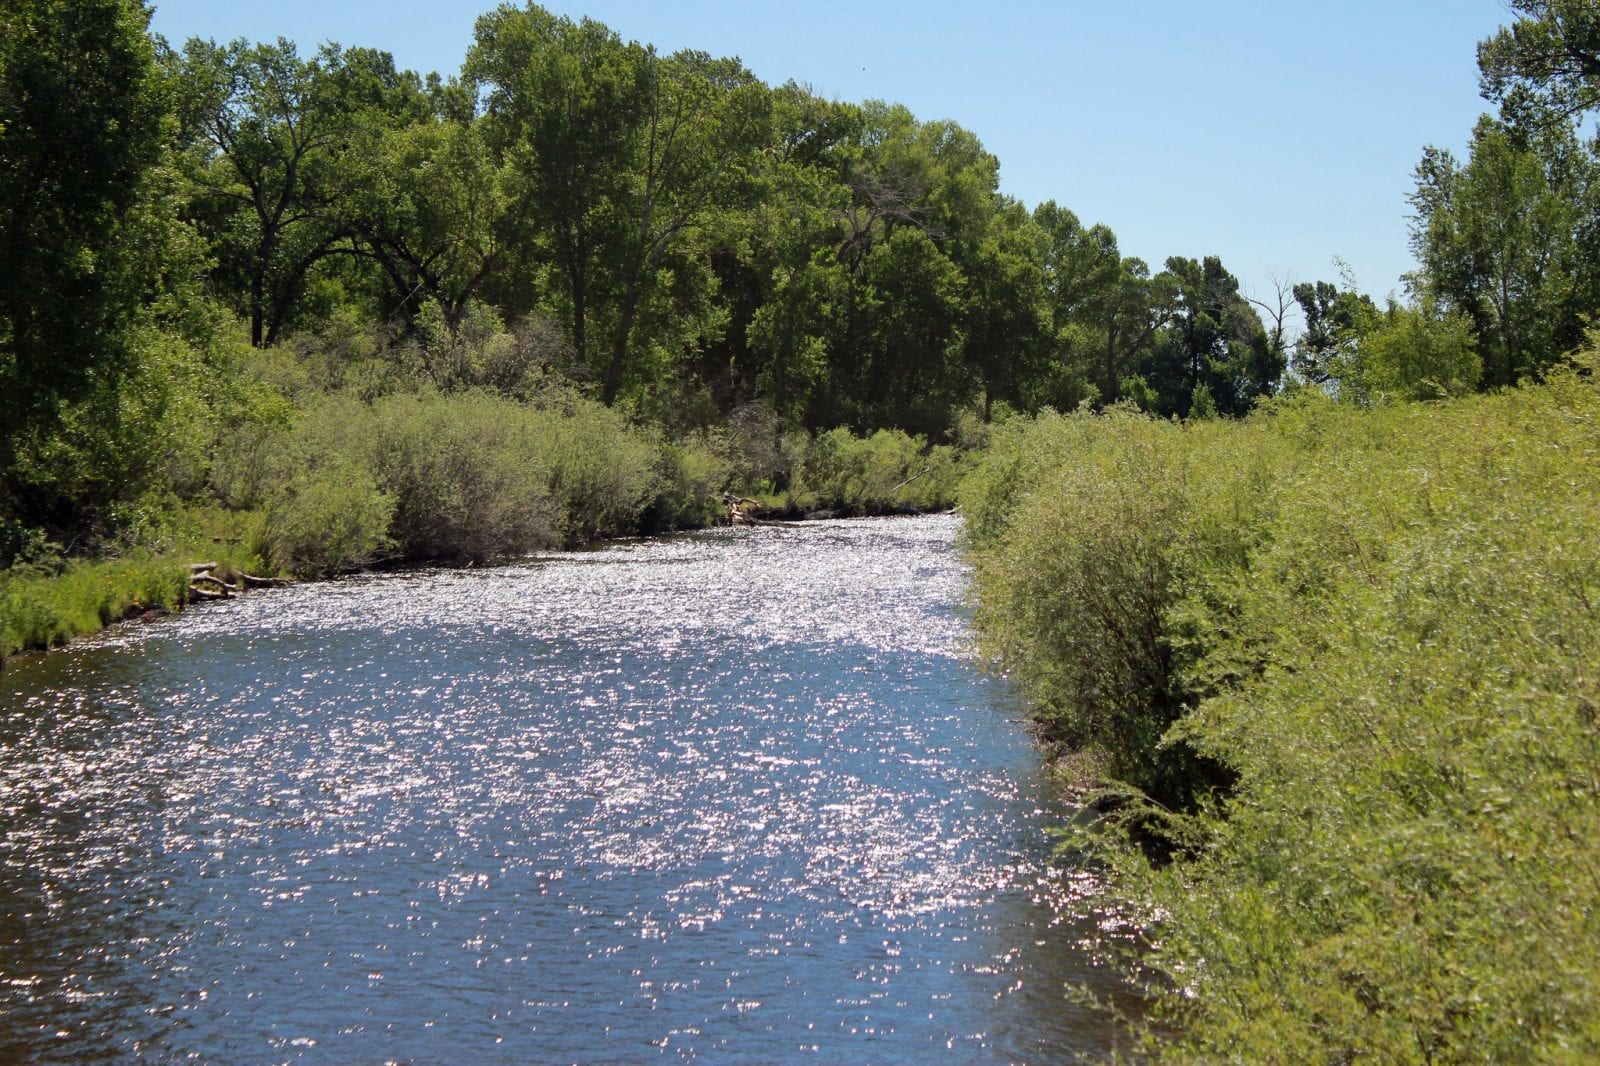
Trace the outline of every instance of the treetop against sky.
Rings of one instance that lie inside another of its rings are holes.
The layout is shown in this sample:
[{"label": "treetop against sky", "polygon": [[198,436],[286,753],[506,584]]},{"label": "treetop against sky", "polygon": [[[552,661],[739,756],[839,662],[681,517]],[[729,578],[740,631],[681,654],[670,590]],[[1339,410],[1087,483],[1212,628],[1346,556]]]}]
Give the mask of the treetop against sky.
[{"label": "treetop against sky", "polygon": [[[972,130],[1001,161],[1002,190],[1031,206],[1049,198],[1117,231],[1125,252],[1159,264],[1169,255],[1220,255],[1252,293],[1271,292],[1273,278],[1334,278],[1334,256],[1349,264],[1361,288],[1382,297],[1415,265],[1407,247],[1406,198],[1424,144],[1463,151],[1476,115],[1491,108],[1478,96],[1475,44],[1509,19],[1498,0],[1211,2],[957,4],[828,0],[587,0],[544,4],[556,14],[593,18],[664,53],[684,48],[738,57],[769,85],[795,79],[827,98],[902,102],[923,120],[949,118]],[[489,0],[279,0],[157,0],[152,28],[178,45],[189,36],[295,41],[306,51],[325,41],[390,50],[403,68],[457,74],[478,16],[496,6]]]}]

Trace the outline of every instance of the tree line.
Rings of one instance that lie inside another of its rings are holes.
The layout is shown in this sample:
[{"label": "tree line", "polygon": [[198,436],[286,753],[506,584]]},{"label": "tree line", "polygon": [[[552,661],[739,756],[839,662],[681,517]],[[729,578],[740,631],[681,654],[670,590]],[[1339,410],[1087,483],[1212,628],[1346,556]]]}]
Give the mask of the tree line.
[{"label": "tree line", "polygon": [[447,81],[397,70],[388,54],[329,46],[303,59],[292,44],[188,42],[168,63],[185,92],[182,167],[193,191],[187,216],[209,244],[218,296],[249,322],[252,344],[270,347],[291,331],[311,329],[340,301],[415,335],[432,318],[453,334],[477,307],[511,324],[532,316],[557,325],[568,372],[587,381],[607,405],[661,389],[703,393],[720,411],[756,399],[814,429],[841,425],[943,434],[963,404],[1035,406],[1120,398],[1129,377],[1145,374],[1161,411],[1184,414],[1201,388],[1228,414],[1276,388],[1284,365],[1232,275],[1216,260],[1171,259],[1159,273],[1118,252],[1114,234],[1049,203],[1031,212],[998,190],[998,162],[972,133],[949,121],[921,121],[896,104],[828,102],[794,83],[769,88],[736,61],[689,50],[663,56],[591,20],[571,21],[532,5],[483,15],[460,75]]},{"label": "tree line", "polygon": [[970,130],[887,103],[830,101],[793,82],[769,87],[735,60],[690,50],[664,55],[597,22],[506,4],[481,16],[459,72],[421,76],[371,48],[193,40],[177,45],[150,36],[145,0],[17,0],[0,17],[0,253],[9,283],[0,294],[0,506],[13,527],[117,526],[130,502],[157,485],[183,489],[216,441],[154,432],[183,420],[211,425],[259,416],[277,352],[290,352],[329,385],[358,384],[368,397],[398,388],[483,389],[525,399],[530,381],[558,378],[591,398],[675,435],[705,428],[754,403],[789,428],[890,429],[950,442],[963,416],[1129,402],[1163,417],[1239,416],[1284,388],[1308,383],[1362,403],[1393,394],[1423,398],[1535,379],[1577,342],[1600,297],[1594,270],[1596,156],[1575,125],[1580,99],[1532,93],[1517,38],[1485,45],[1485,87],[1507,106],[1477,128],[1468,161],[1429,148],[1417,170],[1412,239],[1420,263],[1405,300],[1380,307],[1349,279],[1290,284],[1254,301],[1217,257],[1171,257],[1157,267],[1121,252],[1114,232],[1050,201],[1030,208],[999,192],[998,163]]},{"label": "tree line", "polygon": [[403,70],[383,51],[330,44],[305,55],[293,44],[153,39],[141,0],[24,0],[8,7],[0,69],[0,192],[6,204],[0,248],[11,283],[0,297],[0,392],[6,429],[0,460],[8,518],[28,526],[115,521],[117,507],[183,463],[157,445],[152,427],[176,419],[247,418],[278,351],[327,364],[342,382],[356,363],[369,393],[414,386],[525,395],[529,378],[557,377],[591,398],[679,434],[710,426],[752,403],[806,431],[896,429],[948,442],[962,414],[1134,399],[1164,414],[1240,413],[1281,386],[1287,351],[1282,333],[1269,334],[1220,260],[1172,258],[1158,271],[1119,251],[1114,233],[1050,202],[1031,210],[998,191],[998,163],[971,131],[887,103],[826,101],[801,85],[766,86],[737,61],[690,50],[663,55],[598,23],[507,4],[482,16],[461,70],[448,78]]}]

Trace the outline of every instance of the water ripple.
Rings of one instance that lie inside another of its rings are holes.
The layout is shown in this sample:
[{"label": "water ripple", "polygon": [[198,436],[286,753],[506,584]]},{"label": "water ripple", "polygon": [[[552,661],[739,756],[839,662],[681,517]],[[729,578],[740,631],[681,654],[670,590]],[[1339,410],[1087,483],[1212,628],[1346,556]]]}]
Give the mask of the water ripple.
[{"label": "water ripple", "polygon": [[613,546],[500,568],[367,577],[250,596],[16,665],[0,681],[0,1053],[38,1060],[138,1055],[241,1061],[300,1059],[644,1060],[665,1057],[788,1059],[801,1052],[915,1062],[934,1052],[982,1062],[1106,1054],[1115,1037],[1105,1014],[1067,1001],[1064,986],[1086,984],[1111,999],[1128,994],[1104,959],[1128,933],[1097,905],[1093,878],[1051,864],[1046,827],[1062,817],[1003,685],[977,675],[963,654],[962,571],[949,547],[956,520],[942,517],[735,530]]}]

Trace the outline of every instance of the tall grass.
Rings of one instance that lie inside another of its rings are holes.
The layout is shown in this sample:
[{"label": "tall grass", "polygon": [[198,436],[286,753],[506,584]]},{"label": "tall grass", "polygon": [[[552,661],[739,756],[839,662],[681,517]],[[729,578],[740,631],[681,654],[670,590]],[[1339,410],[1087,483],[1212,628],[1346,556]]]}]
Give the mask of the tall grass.
[{"label": "tall grass", "polygon": [[1160,760],[1209,760],[1234,778],[1216,795],[1190,789],[1176,818],[1180,844],[1163,865],[1133,847],[1112,848],[1119,892],[1158,921],[1154,962],[1170,976],[1164,1012],[1186,1035],[1155,1050],[1166,1057],[1255,1061],[1582,1061],[1600,1054],[1600,869],[1592,843],[1600,832],[1600,423],[1600,395],[1590,377],[1572,372],[1538,387],[1460,401],[1360,411],[1308,399],[1278,405],[1240,424],[1166,425],[1126,416],[1047,418],[1003,434],[965,487],[984,645],[1011,666],[1065,738],[1101,752],[1100,766],[1138,779]]},{"label": "tall grass", "polygon": [[25,649],[54,647],[97,630],[136,611],[152,608],[175,609],[183,602],[188,586],[188,569],[171,560],[142,554],[137,557],[96,562],[73,560],[51,567],[21,566],[0,572],[0,660]]}]

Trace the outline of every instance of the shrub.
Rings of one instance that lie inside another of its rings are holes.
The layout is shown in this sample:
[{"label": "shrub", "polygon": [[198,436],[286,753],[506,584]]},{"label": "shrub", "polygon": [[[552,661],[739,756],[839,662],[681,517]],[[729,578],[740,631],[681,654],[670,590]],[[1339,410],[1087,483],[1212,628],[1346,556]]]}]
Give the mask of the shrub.
[{"label": "shrub", "polygon": [[[408,560],[483,561],[506,558],[560,543],[571,545],[636,531],[659,486],[661,453],[655,437],[628,425],[621,414],[557,388],[543,390],[534,406],[477,391],[443,395],[431,391],[385,396],[369,405],[347,395],[328,396],[310,409],[292,434],[278,438],[262,478],[281,487],[272,498],[270,557],[301,572],[321,572],[357,565],[388,545]],[[343,507],[350,522],[326,526],[331,543],[320,550],[315,544],[320,516],[330,518]]]},{"label": "shrub", "polygon": [[896,430],[880,430],[866,438],[857,437],[843,426],[817,435],[805,450],[795,495],[814,505],[855,514],[934,509],[954,502],[957,471],[955,450],[945,447],[929,449],[924,439]]},{"label": "shrub", "polygon": [[969,544],[985,548],[975,552],[976,622],[983,652],[1004,662],[1036,704],[1053,740],[1093,755],[1092,764],[1167,808],[1189,809],[1224,776],[1185,747],[1164,744],[1166,730],[1194,701],[1167,619],[1190,576],[1187,522],[1192,509],[1185,495],[1189,472],[1184,447],[1188,429],[1119,409],[1101,417],[1087,413],[1043,418],[1032,433],[1022,427],[999,436],[964,495],[977,513]]},{"label": "shrub", "polygon": [[[1097,715],[1137,716],[1142,692],[1151,728],[1172,716],[1154,750],[1222,763],[1236,775],[1224,804],[1195,803],[1175,862],[1153,865],[1135,848],[1110,849],[1117,893],[1160,922],[1151,963],[1171,978],[1158,1017],[1177,1042],[1151,1046],[1167,1058],[1258,1061],[1583,1061],[1600,1054],[1600,922],[1592,842],[1600,826],[1600,540],[1600,393],[1586,371],[1557,374],[1548,385],[1444,403],[1359,409],[1310,396],[1270,405],[1241,424],[1168,425],[1123,416],[1052,418],[1002,433],[963,490],[974,511],[969,535],[984,641],[1076,739],[1103,745],[1128,729],[1096,735]],[[1130,665],[1166,655],[1163,686]],[[1112,748],[1107,761],[1127,773],[1129,754]]]},{"label": "shrub", "polygon": [[653,435],[630,426],[622,414],[593,401],[569,397],[526,412],[531,447],[530,457],[544,473],[548,493],[556,505],[556,527],[561,541],[571,547],[594,539],[634,533],[657,488],[658,443]]},{"label": "shrub", "polygon": [[395,511],[395,497],[381,490],[370,472],[348,456],[335,454],[297,474],[275,494],[268,505],[266,524],[261,536],[261,552],[275,568],[302,576],[321,576],[366,566],[391,545],[389,530]]},{"label": "shrub", "polygon": [[555,510],[540,463],[540,441],[518,404],[481,394],[442,395],[422,393],[384,398],[372,407],[371,466],[376,483],[394,498],[394,514],[390,534],[401,555],[412,560],[481,561],[505,558],[555,543]]},{"label": "shrub", "polygon": [[724,512],[719,495],[730,482],[731,463],[719,446],[720,442],[711,434],[694,434],[676,443],[662,445],[658,467],[655,496],[641,520],[643,527],[652,530],[695,528],[713,524]]}]

